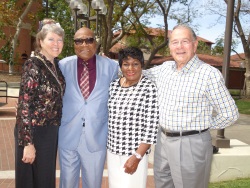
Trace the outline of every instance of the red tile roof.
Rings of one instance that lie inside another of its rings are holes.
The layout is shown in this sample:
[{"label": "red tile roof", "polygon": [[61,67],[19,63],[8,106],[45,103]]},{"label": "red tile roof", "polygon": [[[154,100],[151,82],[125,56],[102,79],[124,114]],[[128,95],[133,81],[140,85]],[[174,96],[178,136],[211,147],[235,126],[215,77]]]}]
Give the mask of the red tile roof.
[{"label": "red tile roof", "polygon": [[[237,54],[233,55],[230,57],[231,60],[233,60],[233,61],[245,61],[241,59],[242,58],[245,59],[245,54],[244,53],[239,53],[239,56]],[[239,57],[239,56],[241,56]],[[240,58],[240,57],[242,57]]]},{"label": "red tile roof", "polygon": [[113,53],[118,53],[119,51],[120,50],[126,48],[127,46],[121,42],[116,43],[113,47],[112,45],[112,47],[109,51]]}]

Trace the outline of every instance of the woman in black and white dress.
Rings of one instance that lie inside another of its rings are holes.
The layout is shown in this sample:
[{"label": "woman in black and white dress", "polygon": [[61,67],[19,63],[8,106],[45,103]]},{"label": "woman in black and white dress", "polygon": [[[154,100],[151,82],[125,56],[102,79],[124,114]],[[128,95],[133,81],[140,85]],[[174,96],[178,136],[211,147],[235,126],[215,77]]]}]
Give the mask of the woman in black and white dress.
[{"label": "woman in black and white dress", "polygon": [[109,188],[145,188],[146,186],[148,163],[148,156],[151,144],[156,144],[156,141],[158,129],[158,113],[157,93],[155,85],[148,79],[142,75],[142,70],[144,63],[143,53],[140,49],[132,47],[123,49],[119,53],[119,63],[123,76],[110,84],[110,97],[108,102],[109,116],[109,125],[107,149],[107,159],[109,178]]}]

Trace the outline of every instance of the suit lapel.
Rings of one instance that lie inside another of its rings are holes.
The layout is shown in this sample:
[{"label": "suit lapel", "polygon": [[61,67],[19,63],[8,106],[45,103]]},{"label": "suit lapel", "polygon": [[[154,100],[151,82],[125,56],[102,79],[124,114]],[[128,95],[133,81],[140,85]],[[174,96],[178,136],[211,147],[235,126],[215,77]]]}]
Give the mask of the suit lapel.
[{"label": "suit lapel", "polygon": [[83,100],[85,100],[83,96],[82,95],[79,85],[78,80],[78,76],[77,63],[78,59],[76,55],[76,59],[72,62],[73,70],[73,79],[74,77],[73,84],[75,84],[77,87],[77,91],[79,95],[80,95]]}]

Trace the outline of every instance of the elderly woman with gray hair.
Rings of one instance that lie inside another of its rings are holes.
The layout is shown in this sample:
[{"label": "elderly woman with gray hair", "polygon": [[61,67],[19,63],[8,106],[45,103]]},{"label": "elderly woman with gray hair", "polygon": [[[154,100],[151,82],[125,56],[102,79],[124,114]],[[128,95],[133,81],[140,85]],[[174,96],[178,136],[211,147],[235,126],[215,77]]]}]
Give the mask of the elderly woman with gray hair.
[{"label": "elderly woman with gray hair", "polygon": [[47,19],[40,22],[40,26],[39,31],[36,36],[36,50],[34,56],[29,58],[24,64],[21,78],[19,98],[17,106],[17,113],[15,131],[15,171],[15,178],[16,188],[55,188],[55,176],[57,149],[57,143],[58,131],[62,114],[62,98],[64,93],[65,83],[64,78],[57,64],[57,58],[61,52],[63,47],[64,31],[53,19]]}]

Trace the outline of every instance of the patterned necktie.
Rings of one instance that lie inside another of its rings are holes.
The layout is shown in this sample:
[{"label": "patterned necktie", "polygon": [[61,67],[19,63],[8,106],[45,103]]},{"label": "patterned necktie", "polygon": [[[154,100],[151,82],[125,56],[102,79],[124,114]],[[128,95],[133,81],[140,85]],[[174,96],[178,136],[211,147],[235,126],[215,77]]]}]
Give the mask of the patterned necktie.
[{"label": "patterned necktie", "polygon": [[83,69],[80,80],[80,87],[82,94],[85,99],[87,99],[89,95],[89,73],[87,65],[87,62],[83,62]]}]

